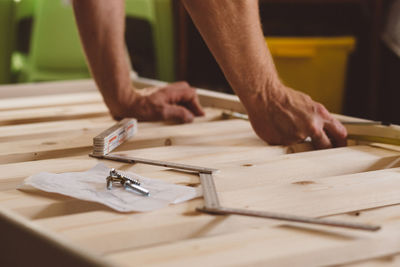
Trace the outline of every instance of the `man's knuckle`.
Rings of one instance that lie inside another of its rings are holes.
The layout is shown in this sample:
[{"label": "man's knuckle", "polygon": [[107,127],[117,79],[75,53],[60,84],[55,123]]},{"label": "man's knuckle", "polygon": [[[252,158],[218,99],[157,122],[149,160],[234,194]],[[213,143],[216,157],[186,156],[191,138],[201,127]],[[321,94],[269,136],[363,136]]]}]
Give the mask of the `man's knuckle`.
[{"label": "man's knuckle", "polygon": [[320,137],[322,134],[322,130],[315,124],[311,124],[309,128],[309,135],[313,137]]}]

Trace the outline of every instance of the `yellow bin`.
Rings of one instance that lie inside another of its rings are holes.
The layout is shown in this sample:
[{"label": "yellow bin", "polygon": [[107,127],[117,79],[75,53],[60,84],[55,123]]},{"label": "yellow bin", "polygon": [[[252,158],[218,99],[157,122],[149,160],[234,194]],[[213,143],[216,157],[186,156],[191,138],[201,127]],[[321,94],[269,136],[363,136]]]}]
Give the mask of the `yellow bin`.
[{"label": "yellow bin", "polygon": [[342,113],[344,86],[348,56],[353,51],[355,44],[355,39],[352,37],[326,37],[322,38],[278,37],[267,37],[266,40],[274,60],[276,67],[281,78],[286,85],[306,93],[311,96],[314,100],[320,102],[326,106],[329,111],[337,113]]}]

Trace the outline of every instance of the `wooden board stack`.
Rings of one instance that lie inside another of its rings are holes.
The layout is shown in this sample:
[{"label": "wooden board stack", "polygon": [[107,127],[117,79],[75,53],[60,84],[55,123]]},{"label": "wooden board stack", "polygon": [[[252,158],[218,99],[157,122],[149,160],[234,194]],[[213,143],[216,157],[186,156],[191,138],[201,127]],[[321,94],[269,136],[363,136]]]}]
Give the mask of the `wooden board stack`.
[{"label": "wooden board stack", "polygon": [[[112,152],[116,154],[204,166],[221,170],[214,177],[221,204],[233,207],[335,219],[345,221],[382,225],[382,230],[373,233],[321,226],[305,225],[239,216],[215,216],[196,212],[196,207],[202,206],[203,200],[197,199],[150,213],[118,213],[101,205],[36,190],[20,191],[15,188],[26,177],[44,171],[60,173],[87,170],[100,161],[111,167],[179,184],[198,186],[199,176],[189,172],[175,172],[163,167],[107,161],[89,157],[93,137],[114,124],[92,81],[50,83],[0,87],[0,181],[0,266],[26,265],[51,266],[245,266],[253,265],[272,266],[308,266],[331,265],[360,266],[399,266],[400,258],[400,147],[375,144],[354,144],[348,147],[314,151],[307,143],[290,146],[269,146],[256,137],[248,121],[237,119],[223,120],[221,114],[227,110],[244,112],[236,97],[203,90],[198,91],[207,114],[191,124],[173,125],[160,122],[138,124],[139,130],[136,135]],[[160,82],[137,79],[136,86],[160,85]]]}]

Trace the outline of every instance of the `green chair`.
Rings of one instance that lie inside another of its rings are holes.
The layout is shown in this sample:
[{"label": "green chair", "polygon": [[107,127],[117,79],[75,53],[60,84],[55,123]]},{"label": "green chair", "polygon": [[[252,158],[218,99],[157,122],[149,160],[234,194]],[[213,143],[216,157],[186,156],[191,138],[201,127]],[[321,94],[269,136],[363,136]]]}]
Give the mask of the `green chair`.
[{"label": "green chair", "polygon": [[13,50],[15,27],[14,19],[15,13],[16,2],[13,0],[0,0],[0,62],[0,84],[9,83],[11,80],[10,66],[11,64],[11,55]]},{"label": "green chair", "polygon": [[[60,0],[36,0],[34,7],[33,16],[34,19],[29,54],[22,60],[22,70],[18,81],[27,82],[42,81],[61,80],[78,79],[90,77],[76,27],[71,6],[65,5]],[[16,56],[15,60],[19,59]]]},{"label": "green chair", "polygon": [[[82,50],[76,26],[74,21],[72,7],[69,5],[64,5],[61,0],[36,0],[33,13],[34,19],[29,55],[23,56],[19,54],[13,55],[14,65],[21,65],[21,74],[18,80],[27,82],[86,78],[90,76],[85,60],[84,54]],[[158,79],[169,81],[174,81],[174,55],[172,21],[172,9],[170,0],[126,0],[126,14],[129,16],[140,18],[148,21],[151,25],[155,47],[157,75]],[[30,12],[26,10],[21,12],[21,17]]]}]

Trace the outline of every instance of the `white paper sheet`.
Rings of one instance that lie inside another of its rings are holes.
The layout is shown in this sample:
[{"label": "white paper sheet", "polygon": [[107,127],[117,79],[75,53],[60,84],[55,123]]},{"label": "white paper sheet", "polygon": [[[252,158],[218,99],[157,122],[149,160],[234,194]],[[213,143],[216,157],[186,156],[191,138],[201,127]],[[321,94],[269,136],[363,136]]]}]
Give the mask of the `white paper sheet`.
[{"label": "white paper sheet", "polygon": [[110,169],[103,164],[101,163],[86,172],[75,172],[56,174],[44,172],[28,177],[18,189],[28,188],[31,186],[43,191],[57,193],[84,200],[101,203],[111,208],[121,212],[129,212],[133,211],[140,212],[150,211],[162,208],[170,204],[176,204],[201,196],[201,192],[200,188],[196,188],[168,183],[158,179],[152,179],[128,172],[119,171],[120,173],[140,180],[142,186],[150,191],[150,196],[145,196],[125,189],[117,183],[114,183],[113,187],[110,191],[106,187],[106,178],[109,174]]}]

